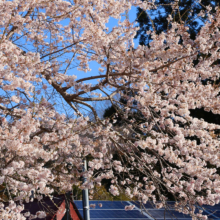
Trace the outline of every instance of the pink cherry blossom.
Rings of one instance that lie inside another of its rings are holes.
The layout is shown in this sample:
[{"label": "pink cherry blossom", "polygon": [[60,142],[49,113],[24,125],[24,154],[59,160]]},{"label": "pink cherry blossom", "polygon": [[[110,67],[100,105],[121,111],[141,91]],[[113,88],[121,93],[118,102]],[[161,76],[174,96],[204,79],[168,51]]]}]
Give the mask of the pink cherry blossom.
[{"label": "pink cherry blossom", "polygon": [[[220,129],[218,124],[210,123],[192,116],[189,111],[197,108],[220,115],[219,85],[202,83],[207,79],[215,81],[220,77],[219,65],[214,64],[220,57],[220,36],[219,32],[220,20],[220,12],[217,7],[214,14],[208,6],[199,16],[206,16],[208,20],[201,29],[194,40],[190,39],[187,27],[174,21],[172,16],[168,18],[171,28],[165,33],[157,34],[153,31],[149,31],[153,39],[150,43],[150,47],[140,45],[135,48],[133,39],[138,29],[133,21],[123,19],[122,15],[134,6],[147,10],[155,9],[154,1],[129,0],[83,1],[17,0],[15,1],[0,1],[0,86],[2,90],[0,101],[0,185],[7,187],[10,203],[6,208],[2,202],[0,206],[0,219],[24,219],[45,218],[43,210],[32,215],[27,212],[23,214],[23,202],[31,202],[34,198],[40,200],[45,196],[72,191],[72,185],[78,186],[82,189],[92,189],[107,179],[111,184],[109,191],[113,196],[118,196],[122,192],[144,204],[150,200],[158,208],[165,207],[167,198],[164,194],[164,188],[176,198],[176,210],[198,218],[207,219],[201,213],[195,214],[195,205],[214,205],[220,203],[220,176],[218,172],[220,165],[220,140],[216,131]],[[107,101],[114,105],[117,111],[112,119],[103,119],[96,106]],[[89,158],[88,171],[82,172],[83,158]],[[115,24],[111,31],[108,27],[109,18],[115,18]],[[132,111],[141,116],[141,120],[129,117]],[[127,100],[126,104],[120,103],[117,95]],[[93,68],[94,61],[100,68],[89,73]],[[81,176],[87,177],[86,183],[82,184]],[[117,125],[119,115],[124,123]],[[173,10],[178,10],[178,4],[173,4]],[[125,209],[129,210],[134,206],[130,206]],[[182,43],[178,44],[181,36]],[[190,206],[190,210],[183,209]],[[202,57],[197,59],[202,52]],[[195,59],[199,62],[195,65]]]}]

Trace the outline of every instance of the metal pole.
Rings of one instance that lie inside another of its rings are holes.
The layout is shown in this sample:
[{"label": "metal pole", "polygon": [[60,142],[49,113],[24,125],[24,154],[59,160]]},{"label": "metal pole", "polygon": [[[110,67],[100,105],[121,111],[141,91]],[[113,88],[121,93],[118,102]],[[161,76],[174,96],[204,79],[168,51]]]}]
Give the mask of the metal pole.
[{"label": "metal pole", "polygon": [[[89,198],[88,189],[84,189],[83,191],[82,189],[82,194],[83,198],[82,203],[83,201],[83,212],[84,220],[90,220],[89,204]],[[86,159],[83,159],[83,171],[87,171],[87,163]],[[83,178],[83,183],[85,183],[87,179],[84,175]]]},{"label": "metal pole", "polygon": [[70,197],[70,192],[66,193],[65,199],[66,211],[66,220],[70,220],[70,201],[69,203]]}]

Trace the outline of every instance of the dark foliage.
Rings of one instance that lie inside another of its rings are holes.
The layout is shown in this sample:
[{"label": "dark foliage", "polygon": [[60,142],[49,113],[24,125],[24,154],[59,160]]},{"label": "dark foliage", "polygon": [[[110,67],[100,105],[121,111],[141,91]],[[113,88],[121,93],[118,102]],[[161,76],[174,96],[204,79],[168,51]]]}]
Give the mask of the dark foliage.
[{"label": "dark foliage", "polygon": [[170,14],[175,22],[182,23],[189,27],[189,31],[191,39],[195,39],[196,35],[206,20],[206,17],[200,18],[196,18],[201,11],[201,10],[205,11],[206,9],[205,7],[210,5],[212,8],[211,13],[215,13],[215,7],[219,5],[219,0],[213,0],[215,1],[207,0],[201,0],[200,4],[194,0],[178,0],[178,9],[173,10],[171,5],[176,1],[174,0],[156,0],[157,9],[146,12],[139,8],[137,10],[137,21],[140,28],[135,38],[139,38],[139,43],[142,45],[148,45],[151,40],[151,36],[145,33],[154,28],[157,34],[166,31],[170,27],[167,19]]}]

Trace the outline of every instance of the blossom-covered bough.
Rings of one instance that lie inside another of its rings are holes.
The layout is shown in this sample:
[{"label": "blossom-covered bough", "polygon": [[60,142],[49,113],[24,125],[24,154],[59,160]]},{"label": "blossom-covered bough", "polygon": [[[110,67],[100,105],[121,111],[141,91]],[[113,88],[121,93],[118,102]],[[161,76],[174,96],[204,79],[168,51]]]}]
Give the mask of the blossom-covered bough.
[{"label": "blossom-covered bough", "polygon": [[[22,219],[38,217],[44,217],[45,213],[39,212],[34,216],[22,212],[23,208],[22,202],[36,198],[41,199],[43,195],[51,195],[55,192],[61,193],[70,191],[73,185],[91,189],[96,185],[102,184],[102,179],[110,179],[112,184],[109,190],[116,197],[124,188],[128,197],[144,203],[151,201],[158,207],[166,206],[166,193],[172,194],[176,201],[176,209],[197,218],[207,218],[200,213],[194,214],[195,205],[216,204],[220,202],[220,142],[216,133],[220,126],[215,124],[211,124],[190,115],[189,109],[202,108],[215,114],[220,114],[219,86],[202,83],[206,79],[217,80],[220,76],[219,65],[213,63],[220,58],[219,50],[220,46],[220,12],[217,7],[215,14],[209,14],[209,8],[205,8],[203,16],[207,16],[208,20],[198,34],[195,40],[190,40],[186,25],[175,23],[170,17],[171,27],[166,33],[155,35],[152,29],[152,40],[150,47],[140,46],[134,49],[133,39],[137,30],[135,24],[121,18],[122,14],[133,6],[138,6],[148,10],[154,7],[153,1],[125,0],[82,0],[65,1],[61,0],[1,0],[0,5],[0,112],[1,116],[0,131],[0,183],[8,197],[9,205],[0,204],[0,219]],[[123,110],[118,113],[128,125],[119,128],[106,120],[101,120],[91,102],[109,100],[116,105],[118,101],[114,94],[119,94],[128,100]],[[85,174],[88,182],[81,184],[82,169],[82,158],[90,157],[88,170]],[[128,111],[137,111],[145,120],[138,122],[128,117]],[[91,60],[101,66],[97,73],[88,74]],[[119,22],[110,30],[106,25],[112,16]],[[89,110],[93,113],[93,121],[86,117],[85,110]],[[5,197],[1,197],[3,203]]]}]

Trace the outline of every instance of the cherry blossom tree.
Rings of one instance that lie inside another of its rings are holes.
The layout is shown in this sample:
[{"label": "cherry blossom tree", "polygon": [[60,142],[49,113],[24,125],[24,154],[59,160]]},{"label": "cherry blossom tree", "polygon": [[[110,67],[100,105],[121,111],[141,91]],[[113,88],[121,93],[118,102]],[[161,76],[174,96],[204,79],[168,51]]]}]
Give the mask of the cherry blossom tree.
[{"label": "cherry blossom tree", "polygon": [[[216,124],[207,123],[190,115],[189,109],[202,108],[215,114],[220,114],[220,87],[201,84],[203,79],[215,80],[220,76],[219,65],[214,63],[219,58],[220,38],[220,10],[216,8],[216,14],[209,13],[209,6],[207,11],[208,20],[198,33],[195,40],[191,40],[186,26],[169,18],[172,28],[166,33],[157,34],[151,31],[152,40],[149,47],[140,45],[134,50],[133,39],[137,31],[135,24],[121,17],[124,12],[130,10],[131,6],[137,6],[145,10],[149,10],[155,7],[153,1],[125,0],[82,0],[67,1],[61,0],[1,0],[0,5],[0,86],[1,90],[0,101],[1,124],[0,129],[0,183],[8,197],[9,205],[0,204],[0,219],[28,219],[45,216],[45,212],[39,212],[34,216],[24,213],[22,202],[28,202],[35,198],[40,199],[44,196],[52,196],[54,192],[62,193],[70,191],[73,185],[91,189],[96,185],[101,185],[104,179],[111,179],[110,192],[115,196],[119,195],[123,187],[128,197],[144,203],[151,201],[159,208],[167,205],[167,198],[164,189],[174,196],[176,209],[195,218],[208,218],[200,213],[195,214],[195,206],[205,204],[214,205],[220,202],[220,150],[220,141],[215,133],[220,126]],[[91,102],[110,100],[112,104],[117,103],[114,94],[119,94],[128,100],[123,110],[117,113],[128,123],[121,129],[115,128],[109,119],[101,120]],[[140,113],[146,120],[140,123],[129,118],[127,113],[131,110]],[[87,76],[91,66],[91,60],[101,67],[96,74]],[[89,156],[88,171],[82,173],[82,159]],[[118,23],[110,30],[107,25],[112,16]],[[134,125],[144,134],[144,138],[134,130]],[[82,184],[81,175],[87,176],[87,182]],[[201,52],[203,55],[195,65],[194,61]],[[93,120],[85,114],[88,110],[93,114]],[[195,136],[199,142],[189,138]],[[183,41],[179,45],[180,36]],[[91,80],[97,80],[95,85]],[[126,207],[127,211],[133,207]],[[118,158],[113,157],[117,154]]]}]

